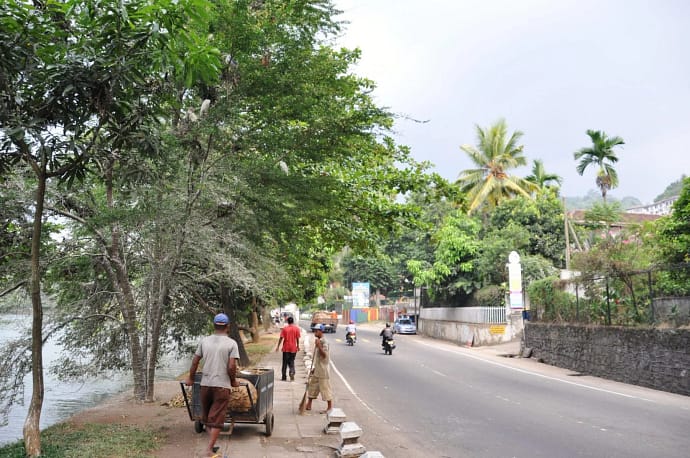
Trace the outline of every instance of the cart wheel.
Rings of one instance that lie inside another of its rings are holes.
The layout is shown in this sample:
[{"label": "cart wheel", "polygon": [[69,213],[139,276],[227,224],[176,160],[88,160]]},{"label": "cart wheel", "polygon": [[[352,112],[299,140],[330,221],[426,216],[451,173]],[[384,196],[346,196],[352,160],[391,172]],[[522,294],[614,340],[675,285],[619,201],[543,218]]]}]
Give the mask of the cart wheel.
[{"label": "cart wheel", "polygon": [[274,425],[274,416],[271,412],[270,416],[267,416],[265,422],[265,430],[266,436],[271,436],[272,434],[273,429]]},{"label": "cart wheel", "polygon": [[199,420],[196,420],[194,423],[194,431],[197,433],[201,433],[204,431],[204,427],[203,423]]}]

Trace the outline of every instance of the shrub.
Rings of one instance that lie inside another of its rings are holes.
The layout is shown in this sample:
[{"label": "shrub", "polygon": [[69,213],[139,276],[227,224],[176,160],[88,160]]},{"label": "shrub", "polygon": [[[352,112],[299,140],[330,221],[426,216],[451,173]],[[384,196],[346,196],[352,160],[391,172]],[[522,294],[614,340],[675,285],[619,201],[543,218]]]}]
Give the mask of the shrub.
[{"label": "shrub", "polygon": [[543,279],[531,282],[527,288],[527,292],[533,312],[533,316],[539,320],[560,322],[563,321],[574,321],[576,313],[576,305],[574,296],[562,290],[562,284],[561,280],[555,277],[548,277]]},{"label": "shrub", "polygon": [[504,287],[497,285],[489,285],[480,289],[474,293],[474,298],[478,306],[488,307],[505,306],[505,295],[506,291]]}]

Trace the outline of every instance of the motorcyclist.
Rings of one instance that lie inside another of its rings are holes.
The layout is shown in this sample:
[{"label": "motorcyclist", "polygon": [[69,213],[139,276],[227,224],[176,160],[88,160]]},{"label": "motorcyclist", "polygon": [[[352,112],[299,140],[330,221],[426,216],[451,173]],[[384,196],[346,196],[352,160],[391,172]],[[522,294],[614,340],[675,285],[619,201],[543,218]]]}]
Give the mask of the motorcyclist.
[{"label": "motorcyclist", "polygon": [[350,320],[348,325],[346,327],[346,341],[349,335],[352,335],[356,340],[356,326],[354,323],[354,321]]},{"label": "motorcyclist", "polygon": [[382,336],[382,347],[385,347],[385,344],[386,340],[394,338],[393,337],[393,331],[389,323],[386,323],[385,327],[380,333],[381,338]]}]

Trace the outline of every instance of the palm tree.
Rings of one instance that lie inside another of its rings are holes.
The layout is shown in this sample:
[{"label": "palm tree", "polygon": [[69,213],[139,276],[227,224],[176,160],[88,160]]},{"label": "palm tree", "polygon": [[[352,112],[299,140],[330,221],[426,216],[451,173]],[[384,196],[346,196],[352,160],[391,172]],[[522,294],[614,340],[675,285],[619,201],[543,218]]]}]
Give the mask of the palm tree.
[{"label": "palm tree", "polygon": [[562,183],[562,179],[559,175],[547,173],[541,160],[533,160],[532,174],[525,177],[525,180],[535,185],[540,189],[551,188],[556,188]]},{"label": "palm tree", "polygon": [[603,131],[599,131],[587,130],[587,135],[591,138],[592,146],[583,148],[574,153],[575,160],[580,160],[576,169],[581,176],[587,167],[592,164],[598,165],[599,169],[597,173],[596,184],[601,190],[603,201],[606,202],[606,195],[609,190],[617,187],[619,181],[616,171],[611,164],[618,162],[618,158],[612,148],[616,146],[625,144],[622,138],[617,136],[609,138]]},{"label": "palm tree", "polygon": [[483,205],[494,207],[503,199],[519,195],[530,196],[530,192],[536,189],[535,185],[522,178],[509,175],[506,171],[528,164],[523,154],[523,146],[516,143],[524,133],[516,130],[509,138],[505,120],[501,119],[487,129],[476,126],[478,142],[478,146],[462,145],[461,148],[478,168],[465,170],[461,172],[456,182],[467,195],[469,206],[468,212],[471,213]]}]

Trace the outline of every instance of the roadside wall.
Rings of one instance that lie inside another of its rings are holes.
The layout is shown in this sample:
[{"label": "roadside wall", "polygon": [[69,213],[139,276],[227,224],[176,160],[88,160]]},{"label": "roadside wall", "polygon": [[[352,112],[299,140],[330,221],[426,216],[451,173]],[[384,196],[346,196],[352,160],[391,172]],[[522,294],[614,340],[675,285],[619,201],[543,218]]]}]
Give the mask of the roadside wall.
[{"label": "roadside wall", "polygon": [[644,329],[609,326],[584,326],[526,322],[524,332],[524,347],[531,349],[533,358],[537,358],[548,364],[587,374],[622,382],[690,396],[690,329]]},{"label": "roadside wall", "polygon": [[438,308],[421,308],[420,317],[417,329],[418,334],[449,341],[466,346],[480,346],[500,344],[512,341],[522,337],[522,318],[520,313],[510,315],[508,322],[503,324],[471,323],[460,321],[458,308],[440,307]]}]

